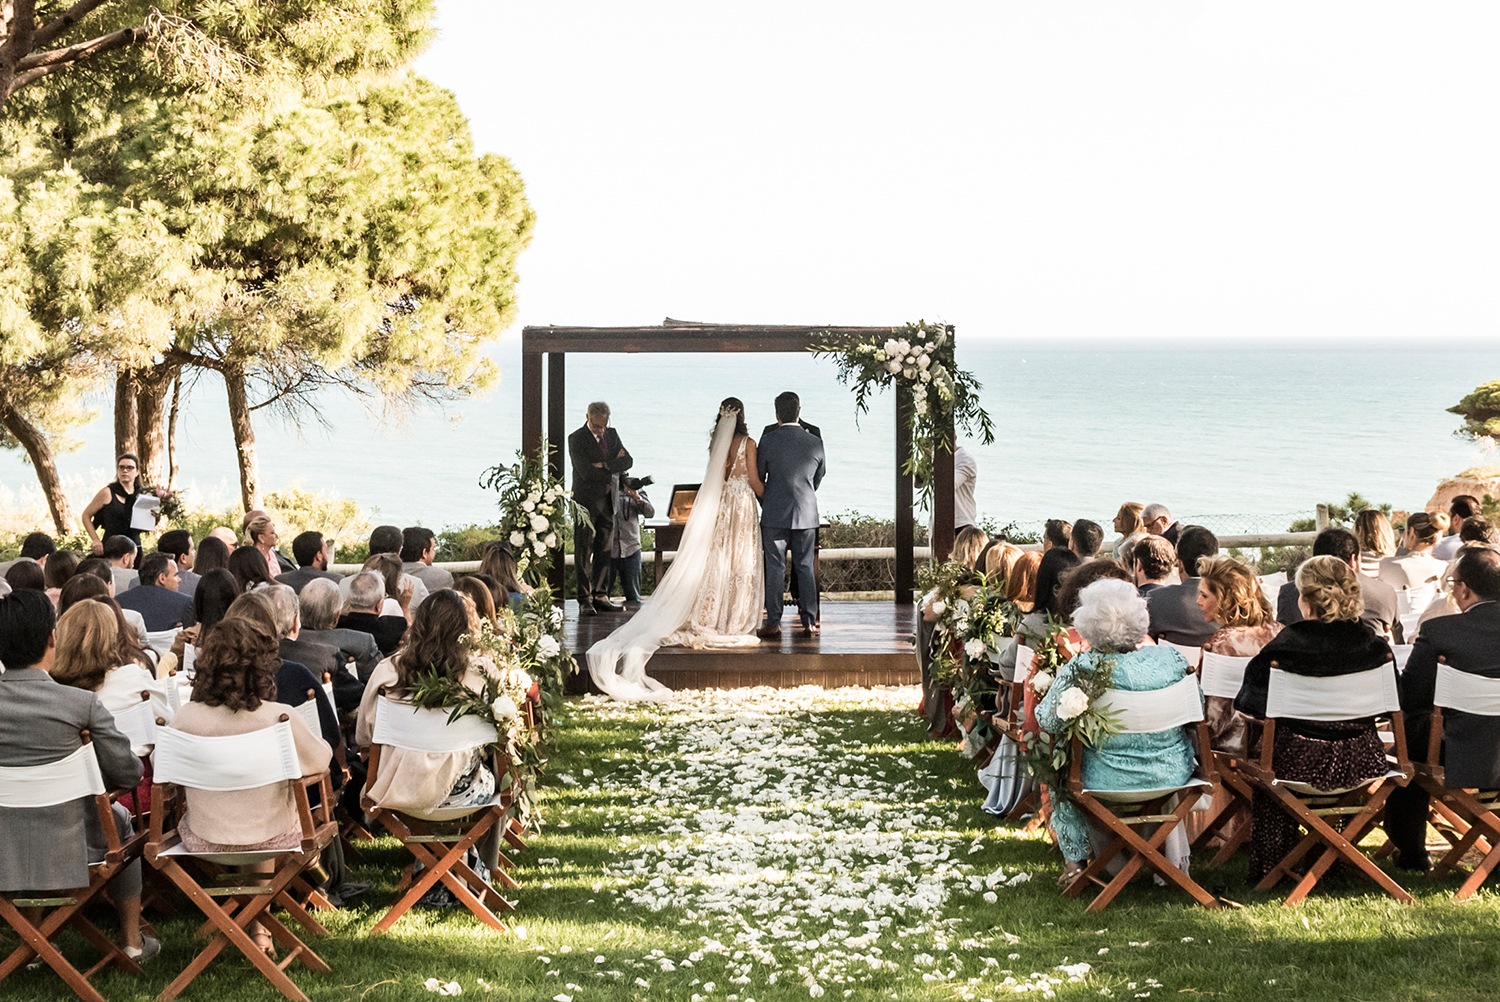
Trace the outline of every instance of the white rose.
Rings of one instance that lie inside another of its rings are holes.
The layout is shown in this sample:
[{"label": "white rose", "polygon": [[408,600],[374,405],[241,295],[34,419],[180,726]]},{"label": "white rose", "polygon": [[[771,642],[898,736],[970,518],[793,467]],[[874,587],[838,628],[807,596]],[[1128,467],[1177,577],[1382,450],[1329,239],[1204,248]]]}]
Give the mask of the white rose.
[{"label": "white rose", "polygon": [[904,339],[902,339],[897,342],[898,349],[900,354],[905,354],[910,352],[911,348],[910,342]]},{"label": "white rose", "polygon": [[940,616],[946,611],[947,606],[945,602],[941,600],[936,600],[931,606],[932,612]]},{"label": "white rose", "polygon": [[1069,687],[1061,696],[1057,704],[1057,716],[1063,720],[1073,720],[1089,709],[1089,699],[1086,693],[1076,687]]},{"label": "white rose", "polygon": [[547,547],[551,548],[557,546],[556,534],[549,532],[543,541]]},{"label": "white rose", "polygon": [[491,703],[491,710],[497,720],[510,720],[519,718],[519,710],[509,695],[501,694]]},{"label": "white rose", "polygon": [[547,551],[546,545],[540,541],[533,542],[533,549],[537,556],[544,556]]},{"label": "white rose", "polygon": [[510,671],[508,678],[508,682],[511,687],[520,689],[524,691],[530,689],[533,684],[533,678],[523,669],[516,668]]},{"label": "white rose", "polygon": [[534,504],[541,499],[541,488],[535,488],[528,494],[528,500]]},{"label": "white rose", "polygon": [[901,363],[897,360],[893,359],[888,363],[887,368],[891,374],[896,374],[900,373],[902,368]]},{"label": "white rose", "polygon": [[512,532],[509,538],[510,544],[514,547],[520,547],[524,545],[525,541],[525,537],[521,531],[517,530]]},{"label": "white rose", "polygon": [[924,368],[918,375],[923,384],[929,382],[931,378],[931,373]]},{"label": "white rose", "polygon": [[549,487],[544,493],[545,499],[550,502],[556,499],[558,495],[558,489],[555,487]]},{"label": "white rose", "polygon": [[524,511],[529,512],[533,512],[536,507],[536,503],[530,499],[525,500],[521,506]]},{"label": "white rose", "polygon": [[925,399],[915,401],[915,411],[918,416],[926,416],[928,412],[928,405]]},{"label": "white rose", "polygon": [[907,367],[909,368],[903,369],[902,374],[903,378],[910,380],[915,378],[917,369]]},{"label": "white rose", "polygon": [[532,515],[530,519],[530,524],[533,531],[537,533],[546,533],[550,527],[547,519],[540,515]]},{"label": "white rose", "polygon": [[924,370],[928,369],[931,364],[931,360],[929,356],[924,353],[917,358],[917,363],[918,367]]},{"label": "white rose", "polygon": [[1053,678],[1051,674],[1045,671],[1036,671],[1031,678],[1033,689],[1038,696],[1045,695],[1053,682]]},{"label": "white rose", "polygon": [[548,634],[544,634],[537,640],[537,652],[545,659],[549,659],[556,656],[561,650],[559,642],[552,636]]},{"label": "white rose", "polygon": [[894,339],[888,339],[884,345],[884,352],[888,355],[895,355],[898,350],[898,342]]},{"label": "white rose", "polygon": [[986,646],[984,641],[976,638],[967,641],[964,645],[965,652],[969,658],[977,660],[982,658],[985,654]]}]

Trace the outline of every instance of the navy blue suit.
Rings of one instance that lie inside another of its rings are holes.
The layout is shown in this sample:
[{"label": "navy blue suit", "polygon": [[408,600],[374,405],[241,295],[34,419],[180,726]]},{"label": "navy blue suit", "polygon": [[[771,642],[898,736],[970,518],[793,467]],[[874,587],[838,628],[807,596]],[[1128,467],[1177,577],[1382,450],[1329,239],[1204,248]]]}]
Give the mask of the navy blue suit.
[{"label": "navy blue suit", "polygon": [[757,451],[758,473],[766,488],[762,499],[761,528],[765,567],[766,629],[779,627],[783,609],[783,592],[787,551],[790,547],[793,572],[797,581],[799,614],[804,625],[810,627],[818,620],[818,599],[813,560],[819,516],[815,492],[826,471],[823,442],[798,425],[782,424],[763,435]]}]

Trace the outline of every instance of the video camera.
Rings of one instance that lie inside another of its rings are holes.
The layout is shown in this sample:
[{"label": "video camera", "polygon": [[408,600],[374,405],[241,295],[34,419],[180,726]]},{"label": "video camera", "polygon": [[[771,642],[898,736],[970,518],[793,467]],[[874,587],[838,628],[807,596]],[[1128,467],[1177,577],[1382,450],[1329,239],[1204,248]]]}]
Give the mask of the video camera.
[{"label": "video camera", "polygon": [[621,482],[623,487],[630,490],[639,491],[648,486],[654,483],[654,478],[650,476],[641,478],[627,477],[622,478]]}]

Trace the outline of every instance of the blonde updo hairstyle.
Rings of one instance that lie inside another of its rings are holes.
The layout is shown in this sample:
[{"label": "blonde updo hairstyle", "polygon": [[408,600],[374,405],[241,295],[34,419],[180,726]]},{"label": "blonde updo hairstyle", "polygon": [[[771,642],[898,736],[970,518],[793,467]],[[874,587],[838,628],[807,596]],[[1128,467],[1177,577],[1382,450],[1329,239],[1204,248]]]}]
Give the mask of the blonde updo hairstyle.
[{"label": "blonde updo hairstyle", "polygon": [[1303,563],[1296,574],[1296,585],[1300,596],[1305,602],[1314,619],[1325,622],[1358,619],[1364,610],[1364,602],[1357,576],[1349,564],[1333,556],[1326,555],[1312,557]]},{"label": "blonde updo hairstyle", "polygon": [[1224,627],[1255,627],[1265,625],[1273,620],[1274,614],[1269,602],[1260,586],[1258,578],[1243,564],[1231,558],[1206,558],[1199,562],[1199,570],[1202,581],[1218,600],[1218,609],[1214,619]]}]

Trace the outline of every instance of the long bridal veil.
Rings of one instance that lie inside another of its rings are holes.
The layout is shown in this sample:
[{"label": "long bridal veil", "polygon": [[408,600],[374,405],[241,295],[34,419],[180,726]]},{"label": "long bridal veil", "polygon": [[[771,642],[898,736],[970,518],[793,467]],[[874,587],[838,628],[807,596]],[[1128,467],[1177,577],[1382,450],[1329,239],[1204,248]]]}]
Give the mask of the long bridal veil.
[{"label": "long bridal veil", "polygon": [[589,672],[595,685],[606,694],[621,701],[663,701],[671,698],[671,689],[645,674],[645,665],[667,636],[689,621],[708,569],[716,520],[725,483],[724,468],[736,426],[737,411],[722,411],[713,435],[706,470],[673,561],[647,601],[629,621],[589,648],[587,656]]}]

